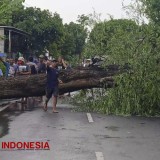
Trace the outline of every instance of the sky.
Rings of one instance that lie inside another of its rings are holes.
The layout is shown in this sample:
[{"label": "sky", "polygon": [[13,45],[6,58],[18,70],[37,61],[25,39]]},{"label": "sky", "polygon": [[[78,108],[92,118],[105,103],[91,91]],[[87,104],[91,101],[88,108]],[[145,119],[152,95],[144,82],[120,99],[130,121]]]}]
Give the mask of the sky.
[{"label": "sky", "polygon": [[132,0],[25,0],[25,3],[24,3],[26,7],[35,7],[43,9],[47,9],[51,12],[53,13],[57,12],[63,20],[64,23],[68,23],[72,21],[75,22],[77,21],[78,15],[82,15],[83,14],[87,15],[93,13],[94,11],[99,14],[101,14],[101,20],[108,19],[110,19],[109,18],[108,14],[113,16],[116,19],[122,18],[126,18],[126,16],[125,12],[122,8],[122,1],[123,1],[125,5],[129,4],[131,1]]}]

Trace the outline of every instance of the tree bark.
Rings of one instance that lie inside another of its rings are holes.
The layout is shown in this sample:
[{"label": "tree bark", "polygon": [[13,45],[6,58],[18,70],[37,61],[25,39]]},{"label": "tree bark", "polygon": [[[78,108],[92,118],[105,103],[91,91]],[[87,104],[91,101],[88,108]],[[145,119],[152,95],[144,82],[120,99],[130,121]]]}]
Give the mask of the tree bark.
[{"label": "tree bark", "polygon": [[[103,87],[112,87],[114,86],[114,82],[112,76],[120,72],[118,68],[113,68],[105,70],[104,69],[86,68],[76,68],[78,69],[65,70],[61,71],[60,74],[59,78],[63,81],[63,83],[59,85],[59,89],[60,93],[61,94],[78,90],[83,89],[95,88],[98,87],[98,88]],[[36,74],[38,75],[33,75],[19,76],[12,78],[5,79],[1,78],[0,81],[0,99],[19,98],[24,97],[28,97],[41,96],[45,94],[46,74]]]}]

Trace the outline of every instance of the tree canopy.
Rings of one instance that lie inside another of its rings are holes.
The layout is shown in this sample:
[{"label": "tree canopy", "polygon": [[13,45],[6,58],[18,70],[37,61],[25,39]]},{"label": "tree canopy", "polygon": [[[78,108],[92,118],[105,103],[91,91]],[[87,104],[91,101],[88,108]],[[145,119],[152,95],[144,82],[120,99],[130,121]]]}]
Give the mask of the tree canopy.
[{"label": "tree canopy", "polygon": [[22,4],[23,0],[17,0],[11,1],[11,3],[10,4],[8,0],[4,0],[0,2],[1,11],[0,12],[1,19],[0,22],[3,25],[7,25],[12,26],[27,32],[31,35],[28,44],[29,47],[32,52],[38,55],[43,53],[47,50],[49,51],[51,55],[56,56],[61,55],[59,54],[66,55],[73,55],[80,54],[83,50],[85,44],[85,40],[87,36],[86,30],[85,30],[83,25],[81,24],[75,23],[73,22],[69,24],[63,24],[63,20],[62,19],[58,13],[52,13],[47,10],[42,10],[39,8],[27,7],[26,9]]},{"label": "tree canopy", "polygon": [[[134,21],[130,20],[122,19],[116,20],[112,19],[114,20],[104,21],[106,22],[97,23],[91,32],[89,38],[87,52],[86,54],[89,54],[93,56],[98,54],[99,55],[112,55],[114,59],[114,55],[119,56],[121,56],[121,58],[125,58],[125,53],[129,51],[126,49],[130,49],[136,42],[138,38],[139,40],[138,33],[139,31],[138,30],[139,27]],[[136,34],[137,32],[137,35],[134,34]],[[121,49],[121,53],[120,51]]]},{"label": "tree canopy", "polygon": [[65,38],[62,48],[62,53],[67,54],[67,53],[71,55],[78,55],[82,54],[83,48],[84,50],[85,42],[85,41],[87,37],[87,31],[81,24],[77,24],[72,22],[70,23],[65,25]]},{"label": "tree canopy", "polygon": [[7,25],[11,23],[12,23],[12,13],[16,11],[20,8],[22,7],[22,2],[26,1],[24,0],[1,0],[0,3],[0,24]]},{"label": "tree canopy", "polygon": [[60,44],[61,40],[63,36],[63,27],[62,20],[58,14],[56,13],[53,14],[51,13],[47,10],[42,10],[38,8],[29,7],[29,8],[19,10],[13,14],[13,26],[14,26],[23,30],[31,34],[31,41],[30,46],[33,51],[38,53],[39,51],[40,53],[44,51],[44,49],[49,49],[50,45],[53,43]]},{"label": "tree canopy", "polygon": [[160,11],[159,13],[160,9],[160,5],[159,0],[139,0],[137,1],[141,2],[142,6],[144,12],[151,21],[156,23],[160,23]]}]

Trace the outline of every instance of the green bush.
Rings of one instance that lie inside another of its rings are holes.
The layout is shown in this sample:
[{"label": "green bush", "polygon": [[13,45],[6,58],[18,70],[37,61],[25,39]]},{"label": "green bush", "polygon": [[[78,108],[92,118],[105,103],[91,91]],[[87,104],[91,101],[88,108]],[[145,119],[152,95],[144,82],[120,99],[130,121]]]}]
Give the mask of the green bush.
[{"label": "green bush", "polygon": [[0,64],[0,68],[2,71],[4,76],[6,68],[5,67],[3,63],[1,61]]},{"label": "green bush", "polygon": [[[160,32],[160,27],[153,25],[146,25],[142,26],[138,26],[135,30],[131,30],[126,34],[124,30],[120,28],[109,38],[108,37],[104,38],[102,42],[106,42],[106,46],[102,46],[102,43],[95,43],[96,46],[100,44],[100,49],[106,48],[106,54],[110,58],[108,63],[113,64],[117,64],[123,67],[126,63],[129,64],[130,68],[127,72],[123,73],[114,77],[117,87],[108,90],[108,94],[105,96],[100,96],[99,99],[86,101],[83,100],[83,106],[85,106],[87,110],[98,111],[108,114],[125,115],[132,115],[155,116],[160,116],[160,69],[160,45],[160,34],[156,34]],[[102,35],[107,31],[104,28]],[[110,31],[113,27],[115,26],[110,26]],[[96,42],[102,39],[94,40]],[[99,32],[94,33],[99,35]]]}]

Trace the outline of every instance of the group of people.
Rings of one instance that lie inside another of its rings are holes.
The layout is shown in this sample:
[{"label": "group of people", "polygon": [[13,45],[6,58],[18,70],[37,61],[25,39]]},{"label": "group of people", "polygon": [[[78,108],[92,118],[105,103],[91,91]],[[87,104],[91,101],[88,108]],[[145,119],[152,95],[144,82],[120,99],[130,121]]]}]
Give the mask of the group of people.
[{"label": "group of people", "polygon": [[38,69],[37,65],[35,65],[37,64],[33,62],[33,57],[29,57],[28,61],[27,61],[22,57],[18,57],[20,58],[13,60],[15,59],[9,59],[5,60],[4,58],[0,58],[0,61],[4,64],[5,68],[5,72],[4,76],[3,73],[1,76],[3,76],[6,78],[9,77],[14,77],[19,75],[36,74]]},{"label": "group of people", "polygon": [[46,87],[45,90],[46,94],[44,102],[43,109],[45,111],[47,111],[48,107],[47,106],[48,102],[52,96],[53,98],[53,113],[58,113],[58,110],[57,112],[56,108],[58,93],[58,84],[63,82],[58,78],[59,70],[65,69],[69,68],[67,64],[61,56],[56,60],[56,59],[49,60],[48,58],[40,54],[38,62],[35,62],[33,58],[34,57],[29,57],[28,61],[27,61],[22,57],[20,57],[16,60],[7,60],[5,61],[4,59],[0,58],[0,61],[4,64],[6,68],[5,77],[14,77],[20,75],[28,75],[33,74],[46,73],[47,75]]}]

